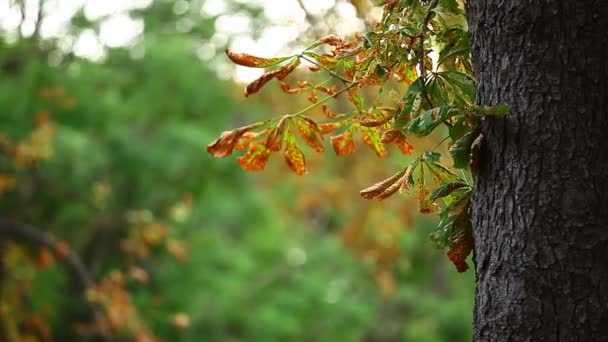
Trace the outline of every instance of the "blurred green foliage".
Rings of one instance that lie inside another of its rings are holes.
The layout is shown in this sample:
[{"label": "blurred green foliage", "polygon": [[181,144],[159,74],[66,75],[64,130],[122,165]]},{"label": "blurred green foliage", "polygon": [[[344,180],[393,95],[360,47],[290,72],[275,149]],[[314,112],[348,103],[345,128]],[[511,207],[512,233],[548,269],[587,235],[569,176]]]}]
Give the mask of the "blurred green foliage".
[{"label": "blurred green foliage", "polygon": [[[115,329],[118,340],[154,338],[167,341],[470,341],[472,297],[472,274],[455,275],[438,252],[428,248],[427,240],[433,224],[421,221],[398,240],[404,258],[396,261],[392,272],[398,286],[390,293],[383,293],[373,279],[373,266],[345,247],[335,234],[309,228],[301,215],[284,211],[270,203],[298,196],[293,187],[266,186],[258,180],[270,176],[245,174],[230,160],[211,160],[204,148],[222,129],[263,116],[264,104],[238,102],[233,96],[234,84],[218,80],[213,70],[196,56],[197,43],[213,35],[215,18],[189,17],[196,24],[187,33],[172,29],[185,14],[174,14],[174,2],[156,1],[149,7],[130,13],[144,20],[146,30],[135,48],[146,52],[136,57],[129,48],[109,49],[103,62],[93,62],[60,50],[58,40],[43,40],[37,36],[11,39],[6,32],[0,48],[0,134],[15,144],[26,140],[46,119],[55,127],[50,143],[52,155],[22,166],[5,154],[0,158],[0,173],[16,177],[15,186],[0,195],[0,216],[39,227],[64,240],[80,255],[94,277],[100,282],[118,274],[127,279],[121,283],[137,313],[125,313],[124,319],[139,322]],[[45,340],[44,327],[51,330],[54,341],[94,340],[96,335],[74,326],[91,321],[90,308],[76,278],[60,262],[46,263],[39,245],[20,240],[11,243],[4,253],[1,329],[8,338]],[[125,243],[149,233],[138,228],[139,221],[167,228],[162,243],[143,243],[145,258],[127,249]],[[97,26],[79,13],[72,28],[75,32]],[[333,182],[333,178],[318,173],[316,182]],[[144,271],[146,279],[132,275],[133,268]],[[337,228],[348,223],[336,213]],[[260,9],[246,8],[253,15],[260,16]],[[44,322],[31,325],[32,317],[39,317]]]}]

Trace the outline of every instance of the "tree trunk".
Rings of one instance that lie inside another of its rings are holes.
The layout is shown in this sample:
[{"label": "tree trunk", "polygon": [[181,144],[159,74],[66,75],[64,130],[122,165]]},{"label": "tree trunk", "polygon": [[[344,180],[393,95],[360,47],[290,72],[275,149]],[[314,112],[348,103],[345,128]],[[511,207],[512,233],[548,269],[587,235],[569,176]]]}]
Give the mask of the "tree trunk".
[{"label": "tree trunk", "polygon": [[473,61],[478,90],[478,103],[484,105],[508,104],[512,109],[504,118],[486,118],[482,124],[481,163],[473,199],[474,252],[477,280],[474,332],[474,341],[608,341],[608,0],[567,1],[555,0],[468,0],[467,11],[471,37]]}]

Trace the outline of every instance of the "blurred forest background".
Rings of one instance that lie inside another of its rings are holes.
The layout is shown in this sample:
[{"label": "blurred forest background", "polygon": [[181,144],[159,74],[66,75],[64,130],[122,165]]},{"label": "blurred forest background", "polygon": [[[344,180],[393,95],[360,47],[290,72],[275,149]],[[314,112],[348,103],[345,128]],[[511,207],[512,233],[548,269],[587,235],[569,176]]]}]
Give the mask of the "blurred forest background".
[{"label": "blurred forest background", "polygon": [[[293,50],[331,31],[345,36],[365,29],[379,11],[366,1],[301,0],[248,1],[226,0],[131,1],[77,0],[0,0],[0,251],[2,255],[0,317],[0,341],[95,341],[105,334],[126,341],[470,341],[473,298],[473,273],[456,274],[446,258],[428,241],[434,218],[418,218],[413,200],[403,196],[382,202],[363,202],[357,191],[388,174],[388,164],[404,164],[405,156],[393,152],[381,163],[371,150],[362,148],[354,155],[340,159],[329,153],[309,157],[309,175],[295,176],[278,157],[271,161],[264,173],[244,173],[231,158],[213,160],[204,149],[222,131],[306,106],[308,100],[285,95],[276,84],[245,100],[241,83],[256,76],[231,65],[222,52],[226,47],[263,56]],[[306,80],[306,68],[294,77]]]}]

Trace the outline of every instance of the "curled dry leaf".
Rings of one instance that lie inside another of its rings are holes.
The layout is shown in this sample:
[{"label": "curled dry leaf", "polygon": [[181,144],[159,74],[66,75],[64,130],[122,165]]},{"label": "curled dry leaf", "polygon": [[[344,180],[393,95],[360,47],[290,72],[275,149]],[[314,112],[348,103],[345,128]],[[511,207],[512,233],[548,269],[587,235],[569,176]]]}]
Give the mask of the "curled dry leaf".
[{"label": "curled dry leaf", "polygon": [[[248,132],[264,125],[268,122],[266,120],[261,122],[255,123],[250,125],[239,128],[232,131],[226,131],[222,133],[218,139],[208,145],[207,148],[208,153],[215,157],[224,157],[228,156],[232,154],[232,150],[236,147],[237,143],[241,137],[242,137]],[[248,135],[247,139],[253,140],[258,134],[253,133]]]},{"label": "curled dry leaf", "polygon": [[343,114],[337,114],[331,111],[327,105],[322,105],[322,110],[326,117],[334,119],[340,118],[344,116]]},{"label": "curled dry leaf", "polygon": [[412,145],[408,141],[404,134],[398,130],[392,129],[384,132],[381,137],[380,141],[383,143],[394,143],[401,150],[403,154],[410,154],[414,149]]},{"label": "curled dry leaf", "polygon": [[271,151],[263,144],[252,144],[246,154],[236,159],[239,165],[246,171],[254,172],[264,170],[265,166],[268,161],[269,157]]},{"label": "curled dry leaf", "polygon": [[266,147],[272,151],[276,152],[281,150],[284,137],[285,129],[286,129],[289,118],[288,116],[284,116],[279,122],[276,127],[271,130],[267,138],[265,143]]},{"label": "curled dry leaf", "polygon": [[323,37],[319,40],[320,43],[327,44],[332,46],[336,46],[341,45],[344,43],[343,39],[334,34],[330,34]]},{"label": "curled dry leaf", "polygon": [[456,267],[458,272],[465,272],[468,268],[466,261],[466,259],[473,249],[473,242],[472,229],[468,213],[468,209],[465,209],[465,211],[461,213],[454,224],[461,226],[462,231],[456,236],[450,239],[449,245],[449,249],[447,253],[448,257]]},{"label": "curled dry leaf", "polygon": [[285,159],[288,165],[292,171],[299,175],[302,175],[306,173],[306,166],[305,159],[304,155],[293,139],[290,139],[287,143],[286,148],[284,154]]},{"label": "curled dry leaf", "polygon": [[292,62],[284,66],[279,69],[272,71],[266,73],[247,85],[244,90],[244,94],[246,97],[252,94],[257,92],[269,81],[274,78],[277,78],[278,80],[282,80],[290,74],[300,63],[299,58],[294,58]]},{"label": "curled dry leaf", "polygon": [[297,123],[298,130],[301,136],[306,143],[308,145],[316,151],[319,152],[324,152],[324,148],[322,142],[322,135],[320,130],[316,122],[308,118],[304,117],[299,117]]},{"label": "curled dry leaf", "polygon": [[354,152],[355,147],[351,131],[347,129],[347,131],[339,135],[331,137],[331,143],[336,155],[341,156],[349,155]]},{"label": "curled dry leaf", "polygon": [[402,193],[408,193],[411,187],[412,183],[412,175],[414,170],[418,163],[414,162],[407,167],[404,174],[403,181],[401,182],[401,186],[399,190]]},{"label": "curled dry leaf", "polygon": [[383,143],[391,143],[401,135],[403,134],[398,130],[392,129],[391,129],[384,132],[383,133],[380,140]]},{"label": "curled dry leaf", "polygon": [[291,56],[286,57],[268,58],[263,58],[243,53],[237,53],[227,48],[225,51],[226,54],[234,63],[242,66],[258,68],[264,68],[276,65],[291,58]]},{"label": "curled dry leaf", "polygon": [[382,199],[383,199],[391,195],[399,189],[399,185],[394,190],[390,189],[393,193],[387,194],[391,191],[385,191],[387,190],[396,184],[399,184],[406,172],[407,171],[403,170],[386,179],[367,188],[360,191],[360,194],[363,198],[368,199],[378,198],[378,196],[382,195],[386,192],[386,193]]},{"label": "curled dry leaf", "polygon": [[360,121],[359,122],[362,126],[367,127],[375,127],[383,125],[387,123],[392,117],[393,116],[385,116],[387,117],[377,118],[367,118]]}]

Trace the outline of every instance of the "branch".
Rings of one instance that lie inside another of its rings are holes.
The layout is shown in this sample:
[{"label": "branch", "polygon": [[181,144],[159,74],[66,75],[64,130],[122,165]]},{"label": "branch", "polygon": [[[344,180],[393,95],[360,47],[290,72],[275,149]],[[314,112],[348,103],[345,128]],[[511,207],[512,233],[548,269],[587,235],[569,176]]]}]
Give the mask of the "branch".
[{"label": "branch", "polygon": [[[4,235],[16,240],[20,239],[29,241],[47,248],[50,250],[71,269],[81,283],[84,291],[95,286],[95,282],[79,255],[74,252],[64,241],[58,239],[53,235],[38,228],[33,226],[17,222],[4,218],[0,218],[0,235]],[[113,336],[107,324],[106,316],[102,308],[94,304],[91,304],[91,309],[102,336],[107,341],[114,341]]]},{"label": "branch", "polygon": [[434,1],[430,4],[423,23],[420,34],[419,59],[419,66],[422,79],[421,86],[421,91],[423,96],[427,101],[429,106],[432,106],[430,99],[426,91],[425,83],[426,79],[425,64],[425,56],[424,41],[428,27],[428,25],[433,13],[433,9],[437,6],[439,0],[432,0]]}]

